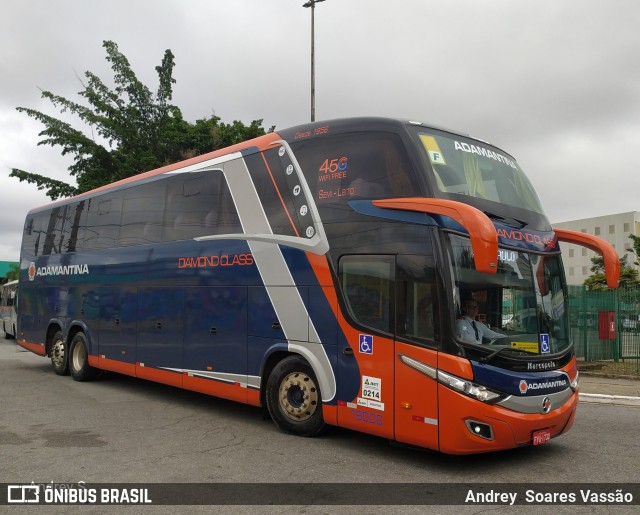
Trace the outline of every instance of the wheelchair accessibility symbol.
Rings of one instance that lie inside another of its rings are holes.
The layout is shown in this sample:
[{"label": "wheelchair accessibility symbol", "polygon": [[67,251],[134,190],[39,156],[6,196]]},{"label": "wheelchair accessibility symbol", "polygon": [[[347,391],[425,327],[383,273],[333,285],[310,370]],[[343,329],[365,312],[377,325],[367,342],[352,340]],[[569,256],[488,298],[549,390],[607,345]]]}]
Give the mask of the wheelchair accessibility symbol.
[{"label": "wheelchair accessibility symbol", "polygon": [[549,334],[540,334],[540,339],[541,353],[550,353]]},{"label": "wheelchair accessibility symbol", "polygon": [[360,353],[373,354],[373,336],[369,335],[361,334],[359,336],[359,349]]}]

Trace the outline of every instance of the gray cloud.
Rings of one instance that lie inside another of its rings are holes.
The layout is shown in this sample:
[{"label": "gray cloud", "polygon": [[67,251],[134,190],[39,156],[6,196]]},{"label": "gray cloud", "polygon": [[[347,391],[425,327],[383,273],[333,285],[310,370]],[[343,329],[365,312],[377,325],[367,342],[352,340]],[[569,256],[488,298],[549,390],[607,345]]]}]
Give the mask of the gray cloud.
[{"label": "gray cloud", "polygon": [[[316,8],[316,107],[318,119],[358,115],[400,116],[448,126],[493,142],[517,157],[535,185],[552,222],[638,209],[635,152],[640,136],[640,69],[635,64],[640,47],[637,25],[640,7],[636,0],[564,0],[460,0],[452,3],[433,0],[327,0]],[[88,69],[107,79],[111,76],[101,45],[106,38],[116,41],[140,78],[153,89],[156,83],[155,66],[159,64],[165,49],[170,48],[176,57],[174,100],[189,121],[215,112],[226,121],[263,118],[265,125],[283,128],[309,120],[309,10],[301,8],[302,0],[161,0],[154,2],[63,0],[48,2],[4,0],[2,10],[5,25],[0,33],[0,93],[0,182],[5,216],[0,227],[0,259],[17,260],[22,223],[28,209],[48,201],[41,192],[7,177],[12,166],[66,179],[68,162],[51,149],[37,147],[39,126],[14,110],[16,106],[34,107],[58,115],[40,100],[40,87],[71,98],[81,89],[79,78]]]}]

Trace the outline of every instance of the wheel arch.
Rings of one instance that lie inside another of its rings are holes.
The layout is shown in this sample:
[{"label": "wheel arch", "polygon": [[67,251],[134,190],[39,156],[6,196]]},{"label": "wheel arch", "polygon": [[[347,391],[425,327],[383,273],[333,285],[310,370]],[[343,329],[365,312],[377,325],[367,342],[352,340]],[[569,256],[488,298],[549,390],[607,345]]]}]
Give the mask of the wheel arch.
[{"label": "wheel arch", "polygon": [[302,356],[286,349],[286,344],[273,348],[267,354],[261,370],[260,391],[260,406],[266,408],[266,394],[268,379],[277,364],[288,357],[294,355]]},{"label": "wheel arch", "polygon": [[63,337],[64,339],[64,334],[62,325],[59,321],[55,320],[50,322],[47,328],[46,336],[45,341],[45,356],[51,357],[51,351],[52,351],[54,335],[58,332],[63,333]]}]

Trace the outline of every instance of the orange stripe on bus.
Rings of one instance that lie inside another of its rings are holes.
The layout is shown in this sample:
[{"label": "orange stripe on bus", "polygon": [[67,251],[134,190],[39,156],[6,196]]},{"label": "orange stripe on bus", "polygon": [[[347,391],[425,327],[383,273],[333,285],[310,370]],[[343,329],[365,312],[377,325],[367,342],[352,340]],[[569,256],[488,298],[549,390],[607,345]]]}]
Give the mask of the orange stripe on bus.
[{"label": "orange stripe on bus", "polygon": [[290,222],[297,237],[300,236],[297,230],[288,210],[285,204],[284,200],[276,183],[274,177],[266,159],[263,152],[261,155],[275,189],[285,212]]},{"label": "orange stripe on bus", "polygon": [[23,339],[18,339],[17,342],[20,346],[38,355],[42,356],[46,355],[44,343],[34,343],[28,342]]},{"label": "orange stripe on bus", "polygon": [[103,357],[99,357],[99,368],[101,369],[135,377],[136,376],[134,364],[110,359]]}]

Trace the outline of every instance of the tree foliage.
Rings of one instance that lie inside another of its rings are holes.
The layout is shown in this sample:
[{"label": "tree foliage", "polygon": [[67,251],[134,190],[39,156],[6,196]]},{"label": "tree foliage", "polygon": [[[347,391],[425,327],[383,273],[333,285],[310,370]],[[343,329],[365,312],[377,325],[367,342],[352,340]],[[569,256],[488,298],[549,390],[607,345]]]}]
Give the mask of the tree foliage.
[{"label": "tree foliage", "polygon": [[19,266],[20,265],[11,263],[10,265],[9,263],[9,269],[6,275],[7,280],[10,281],[17,280],[19,275]]},{"label": "tree foliage", "polygon": [[633,243],[632,242],[633,249],[629,249],[635,254],[636,258],[636,259],[634,263],[635,265],[640,266],[640,237],[633,234],[629,234],[629,238],[631,239]]},{"label": "tree foliage", "polygon": [[72,155],[74,161],[67,171],[75,178],[76,186],[36,173],[13,168],[10,176],[35,185],[53,200],[84,192],[121,179],[265,134],[261,120],[254,120],[248,126],[237,120],[227,125],[214,115],[199,119],[193,124],[184,120],[180,109],[171,103],[175,81],[172,74],[175,64],[173,52],[166,50],[160,65],[155,68],[158,76],[158,85],[155,93],[138,80],[127,59],[113,41],[104,41],[103,45],[113,72],[113,87],[109,87],[101,78],[89,71],[84,73],[83,90],[78,93],[85,103],[73,101],[45,90],[41,95],[62,113],[71,113],[89,128],[90,136],[68,123],[37,110],[23,107],[16,108],[44,125],[38,145],[60,146],[62,155]]},{"label": "tree foliage", "polygon": [[[607,285],[603,259],[602,256],[597,255],[591,258],[592,264],[590,269],[592,273],[583,283],[589,291],[598,291],[607,289]],[[627,256],[625,255],[620,261],[620,277],[619,286],[624,287],[636,285],[640,282],[638,278],[638,272],[627,264]]]}]

